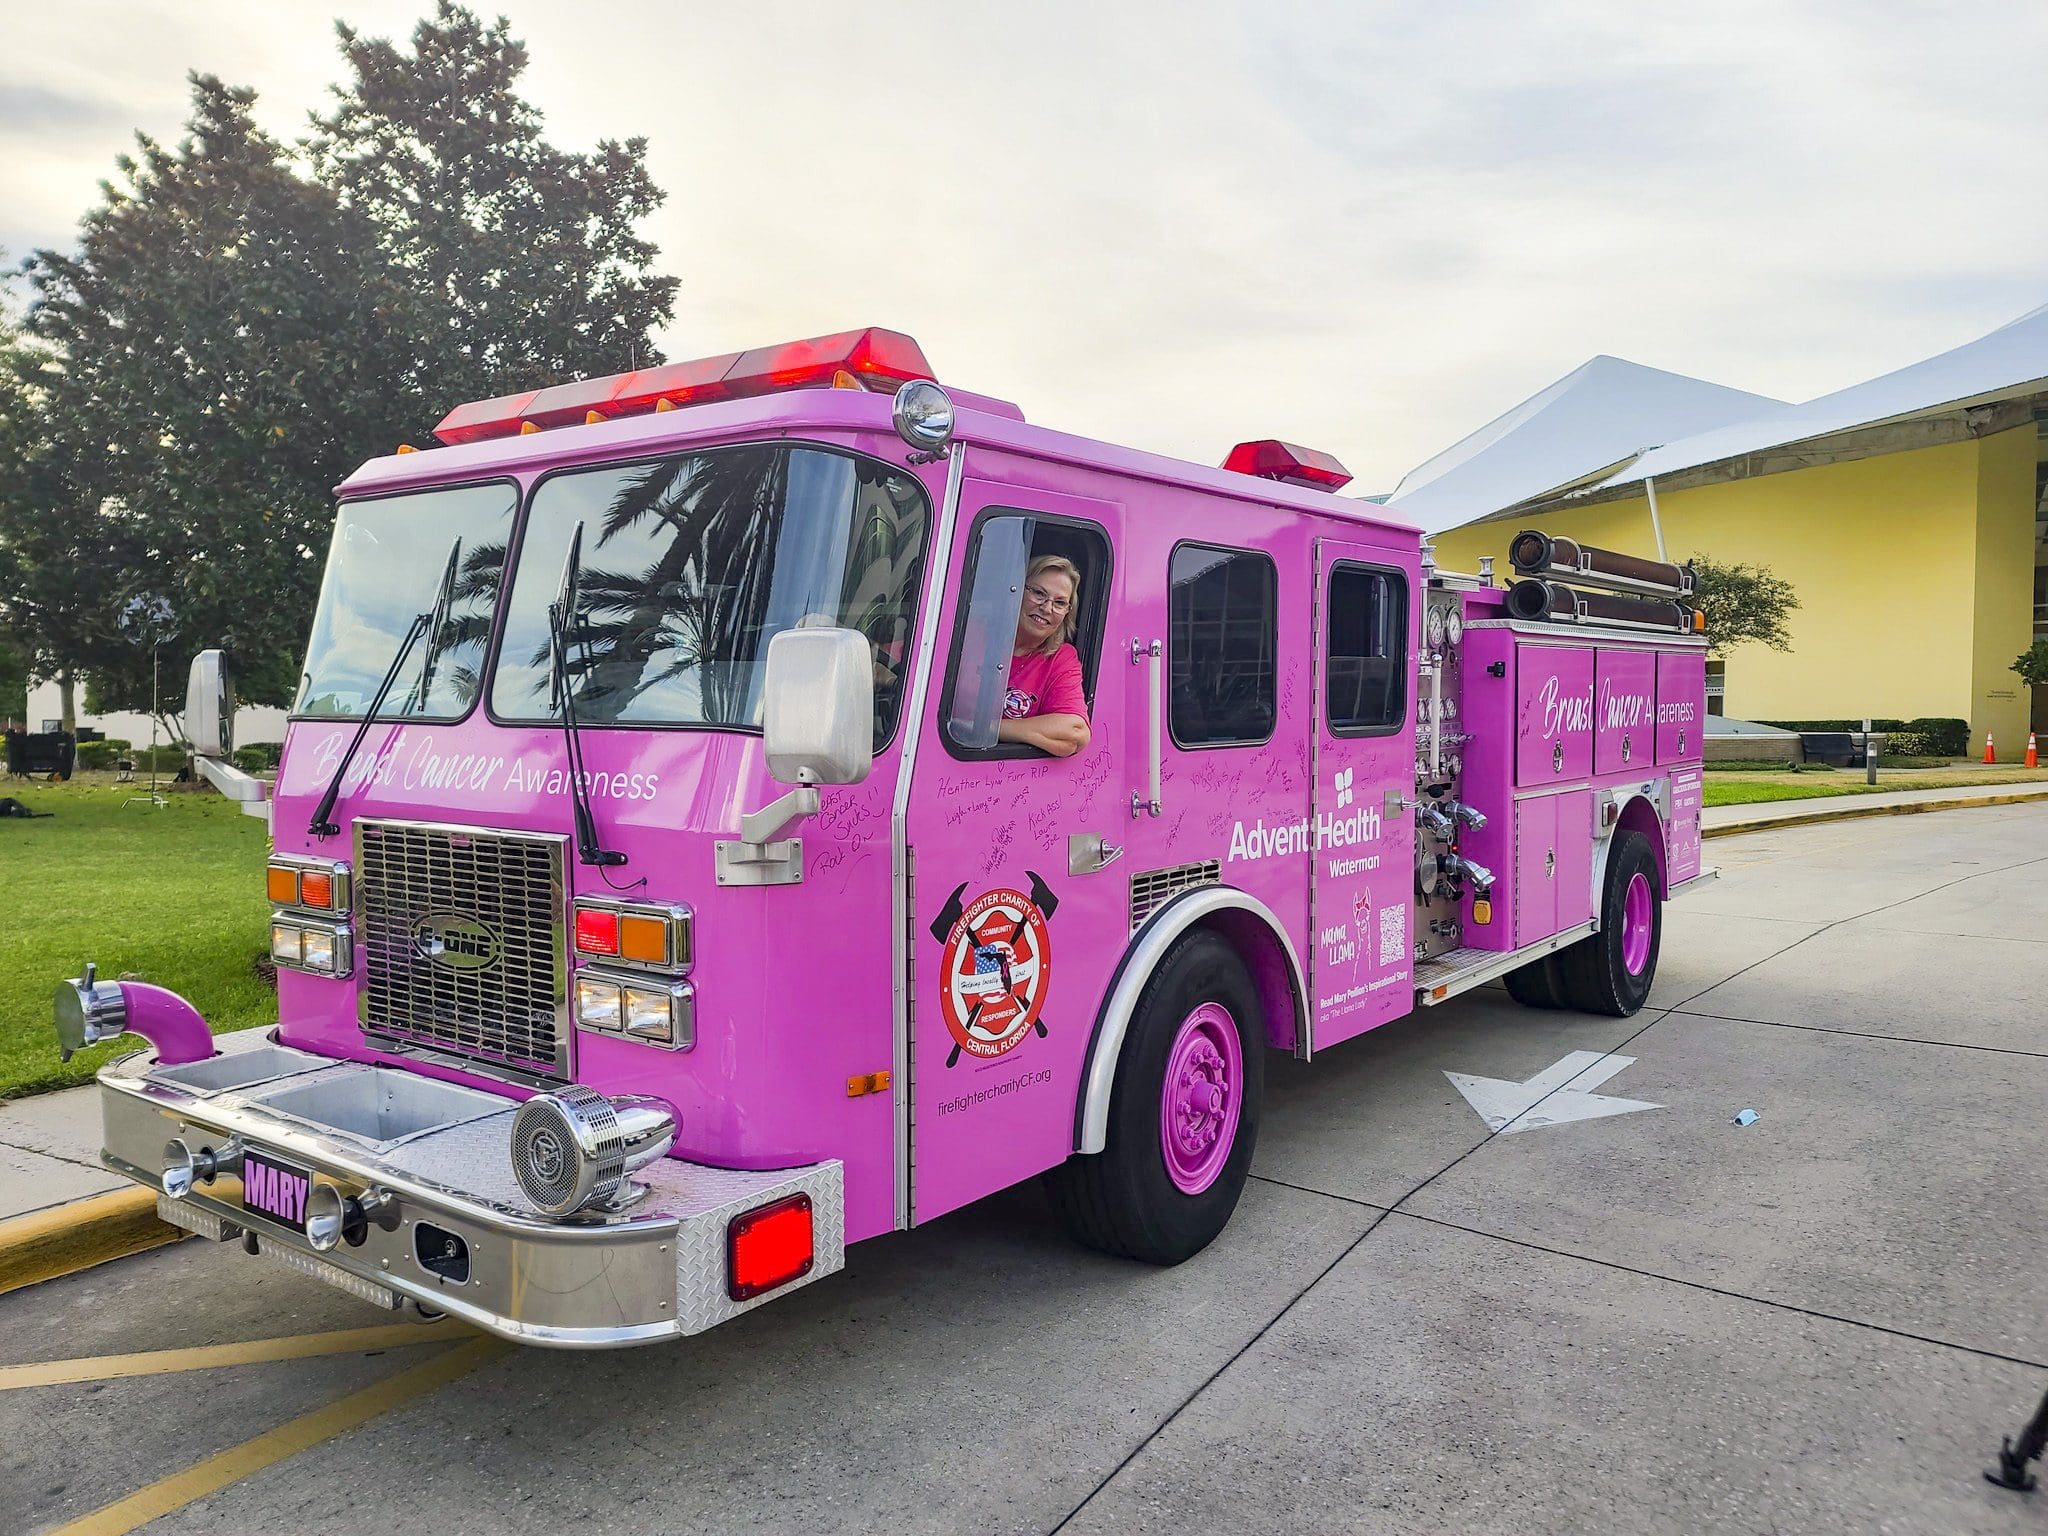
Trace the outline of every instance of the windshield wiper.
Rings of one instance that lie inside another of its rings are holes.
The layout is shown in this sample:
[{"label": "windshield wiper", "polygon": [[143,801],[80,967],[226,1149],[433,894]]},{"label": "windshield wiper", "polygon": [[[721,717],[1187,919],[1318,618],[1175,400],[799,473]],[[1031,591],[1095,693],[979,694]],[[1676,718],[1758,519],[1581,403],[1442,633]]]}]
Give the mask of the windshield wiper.
[{"label": "windshield wiper", "polygon": [[[421,637],[435,628],[445,611],[461,542],[458,536],[451,547],[441,590],[431,611],[414,616],[401,640],[386,672],[309,822],[308,835],[323,838],[337,834],[341,828],[330,819],[348,769],[370,727],[375,721],[411,650]],[[424,695],[416,695],[418,701],[423,707]],[[431,667],[431,648],[427,664]]]},{"label": "windshield wiper", "polygon": [[578,853],[581,863],[602,867],[617,867],[627,863],[627,854],[602,847],[589,800],[575,710],[574,684],[569,675],[568,650],[572,629],[581,628],[576,606],[580,585],[580,549],[583,527],[580,521],[573,532],[557,596],[548,611],[551,653],[550,703],[558,701],[562,718]]},{"label": "windshield wiper", "polygon": [[442,646],[441,635],[453,597],[458,570],[462,539],[458,535],[452,544],[425,634],[425,650],[420,678],[413,693],[413,703],[405,713],[411,713],[415,709],[424,710],[429,700],[436,661]]}]

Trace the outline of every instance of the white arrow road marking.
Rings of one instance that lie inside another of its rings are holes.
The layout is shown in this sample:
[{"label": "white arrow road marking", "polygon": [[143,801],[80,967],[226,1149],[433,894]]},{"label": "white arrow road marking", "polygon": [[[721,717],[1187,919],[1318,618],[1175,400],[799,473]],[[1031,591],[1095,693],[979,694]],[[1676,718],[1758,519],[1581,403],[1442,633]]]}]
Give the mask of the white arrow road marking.
[{"label": "white arrow road marking", "polygon": [[1588,1051],[1574,1051],[1522,1083],[1447,1071],[1445,1075],[1493,1131],[1509,1135],[1535,1128],[1660,1108],[1661,1104],[1596,1094],[1590,1091],[1633,1064],[1636,1058]]}]

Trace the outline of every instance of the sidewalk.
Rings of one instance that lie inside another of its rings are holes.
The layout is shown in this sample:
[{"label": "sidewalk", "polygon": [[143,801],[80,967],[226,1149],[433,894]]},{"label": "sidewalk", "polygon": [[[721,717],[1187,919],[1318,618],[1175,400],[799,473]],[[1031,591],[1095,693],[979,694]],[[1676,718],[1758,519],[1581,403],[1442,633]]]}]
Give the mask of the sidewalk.
[{"label": "sidewalk", "polygon": [[2019,781],[2012,784],[1902,790],[1705,808],[1702,814],[1703,834],[1710,837],[1772,827],[1799,825],[1819,821],[2048,800],[2048,781]]},{"label": "sidewalk", "polygon": [[128,1186],[131,1182],[100,1164],[101,1130],[97,1085],[88,1085],[0,1104],[0,1221]]}]

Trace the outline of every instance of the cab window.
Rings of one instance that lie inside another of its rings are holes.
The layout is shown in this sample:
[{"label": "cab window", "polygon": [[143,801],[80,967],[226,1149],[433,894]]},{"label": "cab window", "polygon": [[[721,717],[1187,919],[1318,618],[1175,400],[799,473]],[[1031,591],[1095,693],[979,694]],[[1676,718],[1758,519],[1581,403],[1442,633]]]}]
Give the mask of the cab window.
[{"label": "cab window", "polygon": [[1170,725],[1174,743],[1183,748],[1255,745],[1271,739],[1276,716],[1277,574],[1271,558],[1258,552],[1192,543],[1177,546],[1170,557],[1169,598]]},{"label": "cab window", "polygon": [[1403,724],[1406,709],[1407,649],[1407,589],[1405,580],[1397,571],[1340,561],[1330,573],[1326,597],[1325,690],[1329,728],[1334,736],[1391,733]]},{"label": "cab window", "polygon": [[1073,609],[1075,629],[1072,641],[1078,655],[1091,718],[1107,603],[1110,552],[1103,529],[1077,520],[1005,507],[987,510],[975,520],[965,575],[968,596],[960,608],[944,695],[943,740],[956,757],[1043,757],[1038,747],[997,740],[1007,698],[1027,569],[1040,556],[1055,555],[1070,561],[1080,572],[1080,591]]}]

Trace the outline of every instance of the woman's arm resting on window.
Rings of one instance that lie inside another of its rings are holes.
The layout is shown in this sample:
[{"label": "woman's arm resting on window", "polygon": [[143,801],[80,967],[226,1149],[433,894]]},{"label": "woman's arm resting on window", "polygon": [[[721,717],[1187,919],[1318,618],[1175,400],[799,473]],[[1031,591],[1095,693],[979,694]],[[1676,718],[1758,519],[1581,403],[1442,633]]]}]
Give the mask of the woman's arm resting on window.
[{"label": "woman's arm resting on window", "polygon": [[1087,746],[1091,736],[1090,727],[1086,717],[1069,714],[1042,714],[1018,719],[1006,719],[999,723],[999,740],[1006,742],[1022,742],[1039,748],[1054,756],[1065,757],[1075,755]]}]

